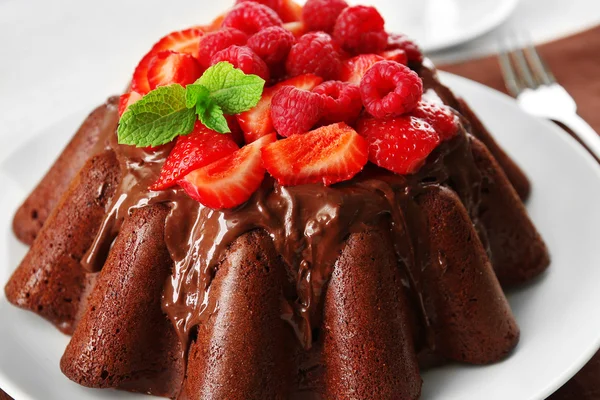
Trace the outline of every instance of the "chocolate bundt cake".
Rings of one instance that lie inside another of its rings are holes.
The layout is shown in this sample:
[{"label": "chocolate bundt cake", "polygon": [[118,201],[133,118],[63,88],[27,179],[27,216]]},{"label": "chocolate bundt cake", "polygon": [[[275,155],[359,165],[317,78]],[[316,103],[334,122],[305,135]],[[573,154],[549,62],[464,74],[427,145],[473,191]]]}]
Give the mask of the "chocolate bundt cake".
[{"label": "chocolate bundt cake", "polygon": [[[417,76],[422,84],[422,101],[450,110],[457,126],[450,138],[439,140],[414,170],[403,174],[381,165],[372,141],[360,169],[325,185],[319,180],[288,184],[269,165],[263,149],[295,138],[308,141],[312,132],[275,141],[256,153],[266,166],[249,198],[231,207],[212,207],[189,186],[208,173],[201,167],[167,188],[156,189],[184,136],[159,146],[143,147],[121,144],[119,118],[123,126],[133,96],[141,97],[157,87],[151,75],[141,84],[136,81],[149,56],[140,62],[128,95],[111,99],[93,111],[43,179],[17,211],[14,221],[14,233],[31,248],[4,288],[10,303],[40,315],[72,337],[59,364],[65,376],[86,387],[119,389],[181,399],[419,399],[421,388],[420,370],[444,362],[484,364],[500,361],[516,347],[520,331],[501,288],[526,282],[544,271],[550,263],[547,249],[522,204],[529,192],[529,181],[509,156],[501,149],[467,104],[439,81],[432,63],[415,54],[414,44],[392,39],[406,59],[405,77]],[[238,11],[263,13],[251,21],[273,20],[278,14],[256,2],[241,2],[223,21],[223,26],[241,28],[231,16]],[[332,35],[348,53],[352,49],[337,21],[361,6],[341,9]],[[244,159],[262,139],[254,141],[239,117],[246,143],[229,161]],[[362,102],[352,126],[377,113]],[[275,118],[280,86],[268,84],[262,95],[274,94],[272,111]],[[346,124],[339,135],[356,134],[353,151],[365,140]],[[284,20],[292,20],[290,1],[276,10]],[[158,57],[187,54],[185,49],[160,49]],[[315,23],[306,14],[294,27]],[[169,83],[180,83],[181,74],[172,74]],[[193,28],[208,37],[211,28]],[[326,123],[314,121],[307,130]],[[297,180],[304,170],[295,170]]]}]

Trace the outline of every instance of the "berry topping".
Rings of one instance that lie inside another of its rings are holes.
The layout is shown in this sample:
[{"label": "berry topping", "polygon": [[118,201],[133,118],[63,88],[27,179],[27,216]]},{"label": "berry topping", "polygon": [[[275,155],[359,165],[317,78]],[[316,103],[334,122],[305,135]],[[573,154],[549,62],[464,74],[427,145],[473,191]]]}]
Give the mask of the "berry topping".
[{"label": "berry topping", "polygon": [[423,120],[412,116],[402,116],[400,117],[381,120],[370,118],[361,119],[358,123],[358,132],[367,139],[369,146],[369,161],[379,166],[399,174],[411,174],[416,172],[424,163],[429,154],[435,149],[440,142],[440,138],[432,126]]},{"label": "berry topping", "polygon": [[262,152],[263,162],[268,172],[282,185],[295,185],[321,182],[328,185],[350,179],[362,170],[368,159],[368,145],[364,138],[359,135],[350,127],[343,123],[339,123],[319,128],[304,135],[297,135],[271,144],[265,147]]},{"label": "berry topping", "polygon": [[270,134],[254,142],[219,160],[192,172],[178,182],[189,196],[206,206],[214,209],[233,208],[247,201],[260,186],[264,178],[265,172],[261,159],[261,148],[277,139],[275,134]]},{"label": "berry topping", "polygon": [[275,86],[265,89],[259,102],[255,107],[248,111],[237,115],[237,119],[244,133],[246,143],[250,143],[274,131],[271,115],[271,106],[272,98],[279,89],[285,86],[293,86],[305,90],[311,90],[322,82],[322,78],[312,74],[305,74],[287,80],[280,83]]},{"label": "berry topping", "polygon": [[244,32],[234,28],[223,28],[217,31],[209,33],[200,38],[199,49],[199,60],[203,67],[208,68],[211,64],[212,56],[216,53],[233,45],[244,46],[249,38]]},{"label": "berry topping", "polygon": [[285,60],[291,48],[295,41],[295,39],[292,33],[282,27],[273,26],[265,29],[253,35],[248,41],[247,45],[260,57],[268,64],[271,65],[277,64]]},{"label": "berry topping", "polygon": [[244,2],[237,4],[227,15],[223,21],[222,26],[225,27],[232,27],[240,30],[249,35],[253,34],[271,26],[281,26],[282,22],[280,18],[274,10],[262,4],[257,3],[253,1],[244,1]]},{"label": "berry topping", "polygon": [[295,134],[302,134],[307,132],[319,121],[323,114],[323,99],[321,95],[309,91],[296,88],[292,86],[284,86],[274,95],[271,104],[271,115],[274,127],[281,136],[288,137]]},{"label": "berry topping", "polygon": [[386,49],[387,43],[387,34],[384,29],[384,21],[380,14],[374,7],[366,6],[355,6],[344,9],[339,16],[336,21],[333,32],[333,36],[341,45],[347,51],[357,54],[370,53],[378,53]]},{"label": "berry topping", "polygon": [[194,129],[190,134],[183,136],[179,136],[175,145],[164,164],[157,182],[150,187],[151,190],[163,190],[176,185],[177,181],[193,170],[200,168],[229,155],[235,152],[238,148],[231,135],[218,133],[207,128],[199,122],[197,122]]},{"label": "berry topping", "polygon": [[185,53],[197,58],[199,53],[199,40],[203,33],[200,29],[194,28],[173,32],[163,38],[155,44],[152,48],[142,59],[139,63],[134,73],[132,82],[131,89],[143,95],[147,93],[151,90],[148,80],[148,70],[150,63],[157,53],[162,51],[169,50],[181,53]]},{"label": "berry topping", "polygon": [[357,120],[362,109],[362,103],[359,86],[353,84],[337,81],[327,81],[314,88],[312,92],[322,95],[323,101],[323,116],[319,122],[322,126],[338,122],[345,122],[352,125]]},{"label": "berry topping", "polygon": [[216,31],[220,29],[221,29],[222,23],[225,17],[225,14],[221,14],[213,20],[210,24],[206,25],[202,25],[198,28],[207,33]]},{"label": "berry topping", "polygon": [[377,118],[383,118],[391,116],[398,116],[406,113],[412,111],[420,100],[423,92],[422,80],[416,73],[405,66],[396,62],[390,61],[380,61],[371,67],[365,74],[360,84],[361,96],[366,110],[372,115]]},{"label": "berry topping", "polygon": [[291,0],[237,0],[236,4],[242,3],[248,1],[254,1],[258,3],[262,4],[270,8],[276,12],[282,20],[284,22],[291,22],[300,20],[302,12],[302,8],[303,7]]},{"label": "berry topping", "polygon": [[225,118],[230,131],[230,134],[233,140],[238,146],[242,146],[245,143],[244,138],[244,134],[239,124],[235,115],[225,115]]},{"label": "berry topping", "polygon": [[321,31],[331,33],[338,17],[343,10],[349,6],[344,0],[308,0],[303,8],[302,18],[308,29],[312,31]]},{"label": "berry topping", "polygon": [[365,73],[376,63],[385,59],[381,56],[373,54],[364,54],[348,59],[343,62],[340,74],[340,80],[358,85],[359,85]]},{"label": "berry topping", "polygon": [[387,45],[386,50],[401,49],[405,51],[408,59],[408,61],[421,63],[423,60],[423,56],[418,46],[411,40],[405,35],[399,34],[389,34],[387,40]]},{"label": "berry topping", "polygon": [[159,86],[164,86],[176,83],[184,86],[192,83],[202,75],[202,69],[197,59],[188,54],[174,52],[169,50],[158,52],[149,64],[148,75],[148,80],[150,89],[154,89]]},{"label": "berry topping", "polygon": [[432,126],[439,135],[442,141],[449,140],[457,134],[458,130],[458,117],[452,112],[450,108],[442,104],[424,101],[420,101],[415,109],[411,113],[411,115],[424,120]]},{"label": "berry topping", "polygon": [[305,34],[308,30],[304,23],[301,21],[297,21],[295,22],[291,22],[283,24],[283,27],[287,30],[291,32],[295,38],[298,38]]},{"label": "berry topping", "polygon": [[263,60],[247,46],[234,46],[229,47],[214,54],[211,60],[211,64],[214,65],[222,61],[226,61],[230,63],[235,67],[247,74],[253,74],[258,76],[267,81],[269,80],[270,74],[269,68]]},{"label": "berry topping", "polygon": [[297,43],[290,50],[286,64],[286,70],[290,76],[295,76],[307,73],[313,73],[326,79],[335,79],[339,74],[341,67],[341,56],[336,45],[328,34],[321,32],[312,32],[306,34],[299,38]]},{"label": "berry topping", "polygon": [[380,54],[384,59],[397,62],[401,64],[406,65],[408,64],[408,58],[405,51],[402,49],[394,49],[390,50],[387,50],[380,53]]},{"label": "berry topping", "polygon": [[142,95],[134,91],[131,91],[131,92],[124,94],[120,96],[118,108],[119,116],[122,116],[125,112],[129,106],[133,104],[142,98]]}]

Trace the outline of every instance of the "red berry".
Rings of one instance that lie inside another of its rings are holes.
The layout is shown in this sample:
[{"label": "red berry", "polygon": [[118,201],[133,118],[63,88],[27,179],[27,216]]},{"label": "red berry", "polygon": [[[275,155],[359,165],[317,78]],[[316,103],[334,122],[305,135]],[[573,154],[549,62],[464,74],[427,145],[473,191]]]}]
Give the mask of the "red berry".
[{"label": "red berry", "polygon": [[223,21],[222,26],[225,27],[232,27],[240,30],[249,35],[253,34],[271,26],[281,26],[282,22],[280,18],[274,10],[264,5],[251,1],[246,1],[236,5],[227,15]]},{"label": "red berry", "polygon": [[421,51],[417,45],[405,35],[399,34],[394,34],[392,33],[388,35],[387,41],[387,45],[386,50],[401,49],[405,51],[408,59],[408,61],[421,63],[423,60],[423,55]]},{"label": "red berry", "polygon": [[426,101],[420,101],[415,109],[411,113],[412,116],[423,119],[432,126],[439,135],[442,141],[448,140],[455,136],[458,132],[458,125],[459,127],[458,117],[452,112],[450,108],[444,105]]},{"label": "red berry", "polygon": [[277,64],[285,60],[291,48],[295,41],[293,34],[282,27],[277,27],[273,26],[265,29],[253,35],[248,41],[247,45],[260,57],[268,64],[271,65]]},{"label": "red berry", "polygon": [[259,189],[265,175],[265,169],[262,164],[261,155],[261,149],[268,144],[276,141],[276,135],[272,134],[263,137],[258,140],[215,162],[191,172],[178,182],[188,195],[206,206],[215,209],[232,208],[242,204],[250,198],[255,191]]},{"label": "red berry", "polygon": [[366,110],[372,115],[377,118],[383,118],[391,116],[398,116],[412,111],[420,100],[423,92],[423,86],[421,78],[413,71],[409,68],[401,64],[391,61],[380,61],[371,67],[365,74],[360,84],[361,96]]},{"label": "red berry", "polygon": [[293,45],[289,53],[286,65],[286,70],[290,76],[295,76],[307,73],[313,73],[326,79],[335,79],[339,74],[341,67],[341,56],[336,45],[328,34],[321,32],[312,32],[306,34],[299,38],[297,43]]},{"label": "red berry", "polygon": [[379,55],[382,57],[387,60],[394,61],[404,65],[408,65],[408,58],[405,51],[402,49],[395,49],[391,50],[382,51]]},{"label": "red berry", "polygon": [[276,178],[279,184],[287,186],[322,182],[325,186],[350,179],[363,169],[368,160],[368,144],[355,130],[343,123],[338,123],[319,128],[304,135],[296,135],[268,145],[262,150],[262,158],[267,171]]},{"label": "red berry", "polygon": [[242,146],[245,142],[244,138],[244,134],[237,119],[235,115],[225,115],[225,118],[227,121],[228,126],[230,130],[230,134],[233,140],[238,146]]},{"label": "red berry", "polygon": [[262,4],[270,8],[276,12],[282,20],[284,22],[289,22],[298,21],[301,17],[303,7],[291,0],[237,0],[236,4],[242,3],[248,1],[254,1],[258,3]]},{"label": "red berry", "polygon": [[131,91],[131,92],[121,95],[119,101],[118,110],[119,116],[122,116],[125,112],[129,106],[133,104],[142,98],[142,96],[138,93],[134,91]]},{"label": "red berry", "polygon": [[271,104],[271,115],[274,127],[281,136],[288,137],[295,134],[302,134],[308,132],[319,120],[323,114],[323,100],[321,95],[304,90],[298,89],[292,86],[286,86],[278,90],[273,97]]},{"label": "red berry", "polygon": [[192,83],[198,79],[202,74],[202,69],[197,59],[188,54],[174,52],[167,50],[158,52],[149,64],[148,75],[148,81],[151,89],[155,89],[156,87],[168,85],[176,83],[184,86]]},{"label": "red berry", "polygon": [[211,64],[212,56],[216,53],[233,45],[237,45],[242,46],[246,44],[248,37],[244,32],[234,28],[223,28],[217,31],[209,33],[200,38],[199,49],[199,60],[204,68],[208,68]]},{"label": "red berry", "polygon": [[151,190],[163,190],[176,185],[177,181],[186,175],[191,171],[209,164],[237,151],[238,147],[229,134],[221,134],[211,130],[206,127],[199,122],[197,122],[194,129],[190,134],[178,137],[176,143],[164,164],[157,182],[150,187]]},{"label": "red berry", "polygon": [[440,143],[440,138],[432,126],[423,120],[410,116],[402,116],[394,118],[382,119],[367,118],[359,120],[357,129],[360,135],[364,136],[369,144],[369,161],[381,167],[402,175],[415,173],[425,162],[428,156]]},{"label": "red berry", "polygon": [[159,40],[152,48],[142,59],[137,66],[134,73],[132,82],[131,89],[143,95],[150,91],[150,86],[148,80],[148,72],[149,64],[157,53],[161,51],[169,50],[181,53],[185,53],[197,58],[199,49],[199,39],[204,34],[202,30],[195,28],[173,32]]},{"label": "red berry", "polygon": [[241,69],[244,73],[257,75],[267,81],[269,80],[270,74],[269,68],[261,58],[248,47],[244,46],[234,46],[229,47],[214,54],[211,60],[211,64],[214,65],[222,61],[230,62],[235,68]]},{"label": "red berry", "polygon": [[277,12],[279,8],[279,6],[280,0],[236,0],[235,4],[237,5],[238,4],[249,1],[252,1],[266,6]]},{"label": "red berry", "polygon": [[336,20],[340,14],[349,5],[343,0],[308,0],[304,6],[302,17],[308,29],[312,31],[321,31],[331,33],[333,30]]},{"label": "red berry", "polygon": [[293,86],[305,90],[311,90],[322,82],[322,78],[312,74],[307,74],[295,77],[282,82],[272,87],[266,88],[263,92],[261,99],[255,107],[243,113],[237,115],[237,119],[244,133],[245,142],[250,143],[274,131],[271,115],[271,105],[272,99],[279,89],[285,86]]},{"label": "red berry", "polygon": [[384,29],[384,21],[380,14],[374,7],[366,6],[355,6],[344,9],[339,16],[336,21],[333,32],[333,36],[341,45],[347,51],[360,54],[367,53],[378,53],[384,50],[387,45],[387,34]]},{"label": "red berry", "polygon": [[323,101],[323,115],[319,123],[323,125],[327,125],[337,122],[344,122],[348,124],[353,124],[357,119],[363,107],[359,87],[353,84],[337,81],[327,81],[314,88],[312,92],[322,95]]},{"label": "red berry", "polygon": [[365,73],[376,63],[385,59],[379,55],[371,54],[364,54],[346,60],[343,62],[340,74],[340,80],[358,85],[359,85]]}]

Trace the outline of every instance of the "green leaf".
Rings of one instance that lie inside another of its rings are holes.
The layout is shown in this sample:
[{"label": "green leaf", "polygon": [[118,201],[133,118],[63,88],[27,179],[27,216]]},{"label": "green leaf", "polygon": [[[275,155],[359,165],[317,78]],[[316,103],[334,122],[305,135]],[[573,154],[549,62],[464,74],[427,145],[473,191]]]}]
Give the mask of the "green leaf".
[{"label": "green leaf", "polygon": [[222,110],[226,114],[237,114],[249,110],[257,104],[261,97],[265,82],[263,79],[255,75],[246,75],[240,70],[234,68],[229,62],[220,62],[205,71],[203,75],[195,82],[194,86],[198,85],[202,85],[210,92],[210,96]]},{"label": "green leaf", "polygon": [[230,131],[227,121],[224,116],[223,110],[214,102],[209,102],[207,106],[205,107],[198,106],[196,111],[199,116],[200,121],[208,128],[220,133],[229,133]]},{"label": "green leaf", "polygon": [[186,104],[187,108],[194,108],[198,104],[205,104],[209,101],[210,97],[210,93],[208,89],[201,85],[196,84],[186,85]]},{"label": "green leaf", "polygon": [[137,102],[131,105],[121,118],[118,129],[118,143],[123,144],[134,145],[138,147],[158,146],[170,142],[177,136],[181,134],[186,134],[192,131],[196,120],[194,109],[188,109],[186,105],[186,91],[182,86],[175,84],[168,86],[160,87],[152,91]]}]

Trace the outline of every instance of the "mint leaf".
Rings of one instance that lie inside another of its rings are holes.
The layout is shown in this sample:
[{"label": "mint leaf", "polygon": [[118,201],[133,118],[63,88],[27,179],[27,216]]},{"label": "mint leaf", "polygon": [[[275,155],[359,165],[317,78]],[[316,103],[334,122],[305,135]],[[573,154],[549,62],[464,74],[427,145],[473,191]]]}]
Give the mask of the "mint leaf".
[{"label": "mint leaf", "polygon": [[196,111],[199,116],[200,121],[207,127],[217,132],[222,133],[229,133],[231,132],[224,116],[223,110],[214,102],[209,102],[204,108],[200,105],[197,106]]},{"label": "mint leaf", "polygon": [[193,86],[200,85],[204,86],[210,92],[210,96],[222,110],[226,114],[235,114],[243,112],[253,107],[257,104],[261,97],[265,82],[263,79],[255,75],[246,75],[241,70],[233,68],[233,65],[227,62],[220,62],[205,71],[203,75],[197,80]]},{"label": "mint leaf", "polygon": [[192,131],[196,120],[194,109],[188,109],[186,105],[186,90],[178,84],[160,87],[152,91],[137,102],[131,105],[121,118],[117,132],[119,144],[134,145],[138,147],[158,146],[172,141],[176,136],[186,134]]},{"label": "mint leaf", "polygon": [[206,104],[210,99],[210,94],[209,90],[205,87],[201,85],[196,84],[186,85],[186,104],[187,108],[194,108],[198,104]]}]

